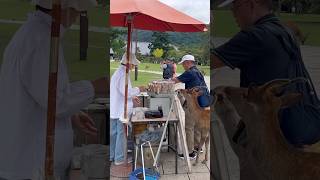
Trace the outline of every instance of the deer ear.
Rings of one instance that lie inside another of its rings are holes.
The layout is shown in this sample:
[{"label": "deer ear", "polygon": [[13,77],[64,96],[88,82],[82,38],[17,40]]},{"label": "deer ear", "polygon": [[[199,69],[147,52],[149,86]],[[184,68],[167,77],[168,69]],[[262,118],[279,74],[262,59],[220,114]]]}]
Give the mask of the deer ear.
[{"label": "deer ear", "polygon": [[291,106],[298,103],[302,98],[303,97],[302,93],[288,93],[290,94],[286,94],[280,97],[281,101],[281,107],[284,108]]}]

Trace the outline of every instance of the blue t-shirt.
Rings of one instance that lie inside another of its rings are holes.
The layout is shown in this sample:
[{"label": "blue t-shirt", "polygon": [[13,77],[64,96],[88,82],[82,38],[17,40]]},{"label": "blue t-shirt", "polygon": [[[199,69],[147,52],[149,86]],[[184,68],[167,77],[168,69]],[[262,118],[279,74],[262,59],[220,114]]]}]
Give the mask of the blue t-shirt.
[{"label": "blue t-shirt", "polygon": [[275,22],[280,22],[279,19],[272,14],[270,14],[260,19],[251,27],[246,30],[243,30],[238,33],[229,41],[223,45],[213,50],[213,52],[220,60],[233,69],[236,68],[240,69],[240,87],[248,87],[252,83],[256,85],[261,85],[271,80],[281,78],[289,78],[287,69],[290,61],[290,57],[277,38],[269,31],[262,26],[266,23]]},{"label": "blue t-shirt", "polygon": [[164,79],[168,79],[172,78],[174,73],[174,69],[173,64],[168,63],[166,64],[167,66],[163,71],[163,77]]},{"label": "blue t-shirt", "polygon": [[184,72],[184,73],[177,77],[177,79],[181,82],[185,83],[185,87],[186,89],[190,89],[194,87],[198,87],[203,91],[203,95],[198,97],[198,101],[200,106],[202,107],[206,107],[210,105],[209,92],[203,76],[201,72],[198,70],[196,66],[194,66],[192,67]]}]

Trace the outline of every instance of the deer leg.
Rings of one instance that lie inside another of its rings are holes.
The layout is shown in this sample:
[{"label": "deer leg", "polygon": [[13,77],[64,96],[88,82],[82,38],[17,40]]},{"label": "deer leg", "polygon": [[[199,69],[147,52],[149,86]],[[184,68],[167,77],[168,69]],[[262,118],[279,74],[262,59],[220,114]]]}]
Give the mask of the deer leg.
[{"label": "deer leg", "polygon": [[[202,147],[203,146],[206,139],[206,137],[202,135],[204,134],[202,133],[201,132],[201,137],[200,144],[198,144],[198,147]],[[198,148],[197,151],[197,155],[195,163],[192,165],[196,166],[197,165],[199,160],[200,150],[202,148]]]},{"label": "deer leg", "polygon": [[207,164],[206,163],[208,160],[208,153],[209,139],[209,134],[206,138],[205,143],[205,158],[202,162],[203,164]]}]

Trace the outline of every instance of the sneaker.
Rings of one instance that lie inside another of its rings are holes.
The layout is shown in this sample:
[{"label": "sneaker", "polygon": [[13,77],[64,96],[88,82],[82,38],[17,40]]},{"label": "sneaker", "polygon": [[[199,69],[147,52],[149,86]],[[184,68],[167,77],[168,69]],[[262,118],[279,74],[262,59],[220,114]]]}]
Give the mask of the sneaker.
[{"label": "sneaker", "polygon": [[[119,161],[114,161],[114,164],[117,166],[122,165],[126,162],[125,161],[121,161],[117,162]],[[133,161],[132,157],[128,157],[127,162],[128,164],[133,162]]]},{"label": "sneaker", "polygon": [[[191,160],[195,160],[197,156],[197,154],[194,150],[193,152],[189,154],[189,159]],[[178,154],[178,157],[182,159],[184,159],[184,155],[182,154]]]}]

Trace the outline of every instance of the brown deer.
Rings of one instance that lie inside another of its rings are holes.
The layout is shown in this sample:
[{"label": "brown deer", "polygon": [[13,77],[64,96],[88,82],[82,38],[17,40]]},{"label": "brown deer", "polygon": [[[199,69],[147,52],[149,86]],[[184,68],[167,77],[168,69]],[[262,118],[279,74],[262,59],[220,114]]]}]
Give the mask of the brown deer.
[{"label": "brown deer", "polygon": [[246,157],[251,165],[252,172],[256,171],[257,177],[254,179],[265,180],[316,180],[320,178],[320,153],[306,152],[300,149],[294,147],[287,143],[281,131],[278,117],[278,113],[281,108],[287,107],[296,103],[302,98],[302,94],[293,92],[279,96],[279,92],[283,91],[283,88],[292,83],[296,83],[296,80],[275,80],[261,86],[246,88],[222,87],[216,88],[220,91],[216,92],[217,102],[222,109],[230,109],[234,108],[237,113],[241,116],[241,120],[246,125],[247,139],[247,143],[245,149],[246,153]]},{"label": "brown deer", "polygon": [[182,105],[185,111],[189,111],[191,113],[189,113],[195,121],[196,127],[198,131],[199,131],[201,136],[199,144],[197,144],[198,149],[197,152],[198,156],[196,158],[196,162],[192,165],[196,165],[198,162],[200,148],[205,144],[205,159],[201,162],[204,164],[207,162],[208,158],[209,133],[210,129],[210,108],[205,108],[205,109],[199,106],[197,98],[198,96],[202,95],[202,93],[198,88],[194,88],[192,89],[181,89],[177,90],[179,99],[182,99],[181,95],[185,99],[183,104]]}]

